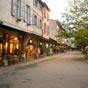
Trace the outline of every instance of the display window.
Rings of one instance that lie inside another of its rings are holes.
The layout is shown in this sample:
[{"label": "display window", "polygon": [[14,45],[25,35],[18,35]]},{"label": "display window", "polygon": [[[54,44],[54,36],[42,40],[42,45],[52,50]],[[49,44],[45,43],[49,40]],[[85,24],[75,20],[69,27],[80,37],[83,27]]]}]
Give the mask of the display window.
[{"label": "display window", "polygon": [[11,36],[10,38],[9,45],[10,49],[10,53],[15,54],[19,54],[21,51],[21,45],[18,38],[15,36]]}]

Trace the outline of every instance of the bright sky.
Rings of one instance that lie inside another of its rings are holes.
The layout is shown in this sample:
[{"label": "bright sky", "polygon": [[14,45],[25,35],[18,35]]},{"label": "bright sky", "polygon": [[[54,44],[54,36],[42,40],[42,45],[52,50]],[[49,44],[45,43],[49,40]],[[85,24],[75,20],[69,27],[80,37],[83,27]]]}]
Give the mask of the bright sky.
[{"label": "bright sky", "polygon": [[64,12],[66,7],[68,6],[67,1],[68,0],[41,0],[45,2],[46,2],[46,3],[50,9],[51,10],[50,14],[50,18],[55,19],[57,19],[61,21],[62,20],[61,17],[62,16],[61,13]]}]

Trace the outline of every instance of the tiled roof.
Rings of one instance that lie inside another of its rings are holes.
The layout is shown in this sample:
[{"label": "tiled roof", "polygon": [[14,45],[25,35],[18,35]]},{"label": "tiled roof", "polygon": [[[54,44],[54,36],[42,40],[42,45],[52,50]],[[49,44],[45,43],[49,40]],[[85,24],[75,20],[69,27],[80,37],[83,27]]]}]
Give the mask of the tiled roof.
[{"label": "tiled roof", "polygon": [[44,7],[46,7],[49,12],[50,10],[46,3],[40,0],[38,0],[40,4]]}]

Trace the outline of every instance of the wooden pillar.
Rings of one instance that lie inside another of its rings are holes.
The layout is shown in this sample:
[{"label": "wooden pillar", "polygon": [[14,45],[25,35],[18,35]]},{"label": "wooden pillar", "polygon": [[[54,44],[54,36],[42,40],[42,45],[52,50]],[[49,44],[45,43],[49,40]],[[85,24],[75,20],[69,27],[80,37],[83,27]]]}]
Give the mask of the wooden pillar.
[{"label": "wooden pillar", "polygon": [[5,52],[6,54],[5,50],[6,40],[6,33],[3,32],[2,39],[3,40],[2,47],[2,58],[4,61],[5,57]]},{"label": "wooden pillar", "polygon": [[22,48],[22,56],[24,59],[25,62],[27,60],[26,55],[26,48],[28,41],[30,38],[29,34],[23,33],[22,33],[21,37],[20,40],[21,38]]}]

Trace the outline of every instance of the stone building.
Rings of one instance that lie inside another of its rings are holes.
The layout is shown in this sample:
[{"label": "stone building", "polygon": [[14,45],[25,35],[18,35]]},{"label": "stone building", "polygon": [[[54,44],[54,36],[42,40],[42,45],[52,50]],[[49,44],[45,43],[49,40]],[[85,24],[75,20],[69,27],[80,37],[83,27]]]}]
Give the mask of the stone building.
[{"label": "stone building", "polygon": [[39,57],[41,53],[41,55],[47,54],[46,46],[48,45],[49,37],[49,14],[50,10],[46,4],[47,3],[40,1],[42,0],[9,0],[3,1],[5,0],[0,0],[0,58],[5,59],[5,56],[9,55],[7,54],[16,55],[20,55],[25,59],[23,60],[27,60]]}]

